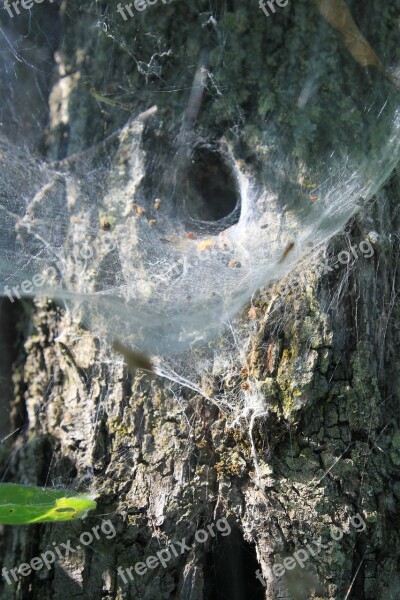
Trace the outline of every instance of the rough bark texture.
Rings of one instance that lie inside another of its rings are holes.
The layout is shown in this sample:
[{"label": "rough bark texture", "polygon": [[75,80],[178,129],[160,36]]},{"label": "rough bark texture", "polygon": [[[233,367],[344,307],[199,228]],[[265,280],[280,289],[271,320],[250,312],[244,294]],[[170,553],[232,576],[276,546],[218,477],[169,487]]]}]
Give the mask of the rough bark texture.
[{"label": "rough bark texture", "polygon": [[[319,277],[309,274],[292,288],[280,310],[265,318],[273,295],[255,305],[260,326],[247,367],[260,382],[269,406],[269,417],[256,422],[253,435],[260,477],[256,475],[246,421],[240,429],[230,429],[218,409],[203,398],[185,391],[177,398],[160,378],[137,374],[133,377],[107,355],[100,341],[71,315],[45,300],[20,307],[20,322],[26,324],[17,339],[18,356],[13,367],[12,431],[2,462],[8,465],[7,480],[40,485],[60,483],[79,490],[93,489],[98,496],[98,511],[85,520],[69,524],[4,527],[0,565],[12,568],[69,539],[76,549],[80,534],[110,518],[118,533],[112,540],[103,535],[91,545],[57,561],[49,571],[41,570],[2,588],[2,599],[109,598],[204,600],[249,598],[394,599],[400,594],[398,570],[400,484],[399,369],[398,242],[398,173],[392,179],[363,218],[356,219],[346,234],[333,240],[332,251],[343,249],[343,239],[357,244],[375,230],[374,257],[358,261],[348,276],[334,272]],[[54,71],[49,99],[51,124],[46,136],[47,156],[58,160],[105,136],[107,130],[123,123],[121,112],[112,108],[101,116],[94,100],[87,106],[87,91],[78,86],[78,81],[102,82],[103,73],[112,66],[114,81],[140,78],[130,55],[96,30],[91,16],[67,3],[70,19],[60,23],[66,28],[60,68]],[[124,582],[116,568],[128,568],[185,537],[190,550],[153,569]],[[229,14],[240,48],[255,48],[262,33],[261,17],[232,6]],[[309,542],[320,539],[327,546],[306,561],[304,569],[288,567],[284,576],[276,579],[271,568]],[[198,22],[180,34],[178,19],[157,5],[157,30],[192,37],[195,58],[204,31]],[[193,534],[227,516],[233,532],[228,536],[196,544]],[[179,131],[182,106],[162,106],[163,98],[156,100],[166,121],[165,130]],[[248,63],[241,53],[232,63],[231,77],[256,75],[259,64]],[[222,134],[225,126],[217,111],[204,128],[204,136]],[[359,512],[368,526],[359,534],[349,520]],[[248,160],[254,132],[250,125],[243,158]],[[341,541],[332,541],[330,526],[346,531]],[[13,336],[9,334],[0,341],[11,354]],[[256,578],[255,569],[260,568],[267,585],[264,589]],[[165,167],[168,163],[168,142],[164,142]],[[67,103],[68,125],[61,119]],[[24,160],[11,155],[16,168]],[[63,333],[63,346],[54,340]],[[249,373],[242,372],[244,386]]]}]

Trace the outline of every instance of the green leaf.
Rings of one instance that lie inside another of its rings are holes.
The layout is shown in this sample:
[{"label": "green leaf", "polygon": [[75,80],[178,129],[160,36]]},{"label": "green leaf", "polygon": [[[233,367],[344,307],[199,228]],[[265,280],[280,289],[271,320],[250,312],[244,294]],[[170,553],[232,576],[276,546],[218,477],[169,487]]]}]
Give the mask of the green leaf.
[{"label": "green leaf", "polygon": [[1,483],[0,488],[0,524],[27,524],[47,522],[54,522],[72,520],[85,517],[87,512],[96,508],[95,496],[91,494],[77,494],[60,490],[8,483]]}]

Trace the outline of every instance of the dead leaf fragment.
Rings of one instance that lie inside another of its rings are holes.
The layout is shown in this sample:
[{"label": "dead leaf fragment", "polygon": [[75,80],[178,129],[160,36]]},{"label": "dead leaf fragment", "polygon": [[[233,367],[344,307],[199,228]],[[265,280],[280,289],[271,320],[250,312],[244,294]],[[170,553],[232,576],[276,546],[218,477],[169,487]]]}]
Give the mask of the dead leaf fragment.
[{"label": "dead leaf fragment", "polygon": [[323,17],[330,23],[330,25],[342,33],[344,39],[344,43],[347,49],[353,57],[362,67],[375,66],[384,70],[383,66],[375,52],[361,33],[353,19],[349,10],[344,0],[315,0],[318,8]]},{"label": "dead leaf fragment", "polygon": [[241,268],[241,263],[239,261],[232,259],[228,262],[228,266],[231,268]]},{"label": "dead leaf fragment", "polygon": [[140,369],[150,372],[153,372],[153,366],[149,358],[144,354],[131,349],[125,346],[119,341],[115,340],[112,345],[112,349],[123,356],[127,365],[129,369],[133,370]]},{"label": "dead leaf fragment", "polygon": [[281,264],[287,257],[291,252],[293,249],[295,245],[295,241],[294,243],[293,241],[289,243],[285,249],[279,261],[278,260],[278,264]]},{"label": "dead leaf fragment", "polygon": [[255,307],[254,306],[250,308],[248,312],[248,317],[251,319],[257,319],[257,312]]},{"label": "dead leaf fragment", "polygon": [[145,215],[147,211],[142,207],[136,203],[133,203],[132,206],[132,210],[134,213],[135,214],[140,217]]},{"label": "dead leaf fragment", "polygon": [[214,245],[214,240],[210,239],[208,239],[201,241],[197,246],[197,250],[201,252],[210,248]]},{"label": "dead leaf fragment", "polygon": [[106,220],[102,220],[100,224],[101,228],[105,231],[109,231],[111,227],[110,223]]}]

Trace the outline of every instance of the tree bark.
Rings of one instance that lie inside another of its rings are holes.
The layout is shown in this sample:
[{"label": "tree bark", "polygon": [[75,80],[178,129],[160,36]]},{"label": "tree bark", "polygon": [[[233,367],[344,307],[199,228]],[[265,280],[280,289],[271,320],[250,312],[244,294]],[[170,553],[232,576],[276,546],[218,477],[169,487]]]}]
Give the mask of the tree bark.
[{"label": "tree bark", "polygon": [[[41,569],[9,585],[2,579],[2,599],[78,597],[117,600],[122,598],[200,600],[263,598],[388,600],[399,596],[397,557],[400,540],[398,523],[400,444],[398,408],[400,383],[398,304],[399,215],[398,210],[399,175],[397,171],[372,201],[325,250],[330,256],[368,239],[374,255],[367,258],[359,253],[353,267],[324,273],[316,265],[299,266],[289,279],[289,293],[282,298],[273,286],[254,300],[257,329],[239,384],[245,389],[249,378],[259,382],[268,415],[258,419],[242,418],[236,429],[215,405],[192,391],[181,389],[178,395],[166,380],[141,372],[130,374],[92,331],[83,326],[78,316],[46,299],[20,302],[18,316],[23,333],[3,334],[0,341],[5,357],[13,359],[13,396],[9,401],[12,434],[3,445],[2,466],[5,480],[36,485],[51,485],[96,492],[98,507],[84,521],[3,528],[1,567],[13,568],[69,540],[74,551],[57,559],[49,570]],[[17,150],[8,128],[1,142],[7,153],[3,179],[9,177],[9,168],[26,175],[26,186],[43,186],[43,172],[29,154],[43,151],[60,178],[65,206],[72,202],[75,191],[67,186],[71,172],[87,194],[97,195],[102,189],[85,170],[92,151],[94,168],[119,146],[116,136],[105,147],[101,142],[125,123],[126,115],[120,107],[103,104],[88,94],[88,88],[134,90],[133,110],[138,114],[156,104],[160,115],[160,130],[144,129],[142,144],[148,157],[157,156],[157,168],[168,171],[171,140],[181,134],[189,144],[195,125],[193,115],[186,111],[188,95],[157,94],[159,82],[193,63],[189,74],[182,75],[181,86],[189,85],[201,60],[216,70],[224,40],[207,17],[187,5],[156,5],[140,15],[159,36],[156,42],[133,22],[124,22],[113,6],[108,17],[105,2],[98,3],[104,29],[96,27],[95,9],[66,3],[46,17],[44,5],[34,8],[41,24],[29,34],[40,45],[40,35],[56,30],[56,60],[41,86],[49,107],[49,124],[40,141],[30,135],[29,151]],[[260,141],[255,114],[278,100],[268,93],[256,102],[250,92],[261,92],[265,81],[256,82],[264,68],[258,47],[270,50],[265,67],[281,56],[280,32],[272,31],[267,41],[263,16],[257,7],[245,8],[234,1],[218,4],[217,15],[234,33],[237,46],[226,48],[226,78],[239,83],[225,105],[216,97],[207,98],[207,110],[198,114],[197,133],[203,140],[219,140],[241,126],[239,114],[246,113],[244,138],[234,144],[235,158],[253,169],[260,185]],[[188,549],[140,575],[134,566],[185,538]],[[117,532],[113,538],[101,532],[90,546],[82,547],[80,535],[109,520]],[[164,42],[171,34],[182,55],[163,55]],[[276,25],[292,32],[289,13]],[[302,24],[319,17],[314,4]],[[194,535],[201,529],[209,533],[203,544]],[[227,518],[232,533],[224,535],[222,520]],[[7,363],[1,376],[11,382]],[[245,306],[241,318],[248,319],[250,306]],[[17,25],[24,29],[24,14]],[[276,576],[284,562],[284,575]]]}]

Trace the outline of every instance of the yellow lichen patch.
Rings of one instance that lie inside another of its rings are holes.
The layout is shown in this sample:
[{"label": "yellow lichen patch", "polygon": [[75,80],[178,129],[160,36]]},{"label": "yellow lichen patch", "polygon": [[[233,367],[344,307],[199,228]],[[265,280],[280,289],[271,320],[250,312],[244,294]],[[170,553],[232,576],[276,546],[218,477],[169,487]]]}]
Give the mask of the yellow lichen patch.
[{"label": "yellow lichen patch", "polygon": [[240,454],[236,451],[232,452],[227,452],[222,455],[220,461],[216,463],[215,467],[217,474],[218,479],[222,479],[223,477],[234,476],[241,476],[245,473],[246,469],[246,462]]},{"label": "yellow lichen patch", "polygon": [[108,422],[109,424],[109,428],[111,432],[119,434],[121,436],[126,436],[130,434],[131,433],[126,426],[119,416],[115,416],[117,417],[111,417]]}]

